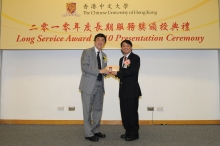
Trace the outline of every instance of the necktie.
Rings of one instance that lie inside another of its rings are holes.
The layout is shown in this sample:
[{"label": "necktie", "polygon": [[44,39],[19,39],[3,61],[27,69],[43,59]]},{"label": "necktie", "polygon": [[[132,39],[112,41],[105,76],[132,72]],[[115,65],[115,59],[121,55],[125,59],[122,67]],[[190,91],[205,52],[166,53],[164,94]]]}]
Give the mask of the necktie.
[{"label": "necktie", "polygon": [[[98,69],[101,69],[101,62],[99,54],[101,52],[97,52],[97,59],[98,65]],[[102,79],[102,74],[99,73],[97,79],[97,80],[101,81]]]}]

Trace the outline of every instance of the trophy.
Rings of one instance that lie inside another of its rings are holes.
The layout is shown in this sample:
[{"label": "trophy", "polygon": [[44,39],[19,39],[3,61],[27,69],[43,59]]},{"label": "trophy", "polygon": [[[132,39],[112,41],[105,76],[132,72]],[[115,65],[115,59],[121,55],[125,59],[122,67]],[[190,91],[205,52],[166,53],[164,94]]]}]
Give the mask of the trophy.
[{"label": "trophy", "polygon": [[110,65],[109,70],[110,75],[112,72],[112,67]]}]

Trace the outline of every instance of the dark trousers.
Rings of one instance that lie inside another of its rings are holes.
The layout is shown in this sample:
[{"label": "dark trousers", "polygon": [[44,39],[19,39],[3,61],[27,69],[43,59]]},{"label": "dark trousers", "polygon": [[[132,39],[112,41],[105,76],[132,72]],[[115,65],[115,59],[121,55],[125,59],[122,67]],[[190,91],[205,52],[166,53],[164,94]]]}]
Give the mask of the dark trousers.
[{"label": "dark trousers", "polygon": [[138,110],[139,102],[139,98],[132,98],[128,99],[120,98],[120,106],[122,121],[122,123],[126,131],[125,130],[125,134],[131,137],[134,136],[140,136],[138,135],[139,125],[139,121]]}]

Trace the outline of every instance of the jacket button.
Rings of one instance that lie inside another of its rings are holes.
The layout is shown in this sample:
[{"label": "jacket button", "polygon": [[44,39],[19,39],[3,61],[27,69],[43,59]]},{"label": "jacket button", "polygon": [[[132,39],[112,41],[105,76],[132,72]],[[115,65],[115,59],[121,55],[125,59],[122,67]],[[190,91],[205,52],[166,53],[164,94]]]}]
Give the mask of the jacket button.
[{"label": "jacket button", "polygon": [[122,85],[122,82],[121,83]]}]

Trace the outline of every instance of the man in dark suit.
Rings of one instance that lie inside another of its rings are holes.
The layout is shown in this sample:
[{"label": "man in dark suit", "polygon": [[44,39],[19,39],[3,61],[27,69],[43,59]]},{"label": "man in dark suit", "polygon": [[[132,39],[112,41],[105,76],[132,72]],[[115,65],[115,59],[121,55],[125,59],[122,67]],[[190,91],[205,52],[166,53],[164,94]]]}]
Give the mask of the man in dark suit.
[{"label": "man in dark suit", "polygon": [[132,52],[132,42],[129,40],[125,40],[121,42],[121,50],[124,56],[120,58],[119,65],[120,66],[119,71],[113,71],[112,74],[116,76],[120,79],[119,90],[120,106],[122,121],[123,125],[125,129],[125,133],[120,136],[127,141],[131,141],[135,140],[139,138],[139,132],[138,134],[139,128],[138,108],[139,104],[139,98],[142,94],[141,95],[141,90],[138,81],[138,77],[140,65],[140,57]]}]

